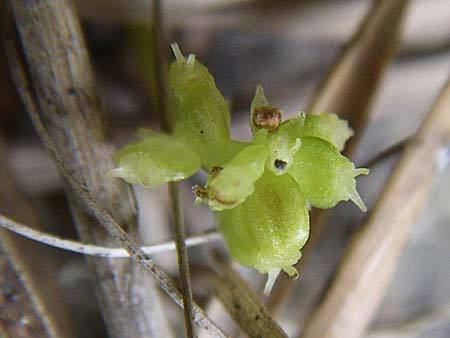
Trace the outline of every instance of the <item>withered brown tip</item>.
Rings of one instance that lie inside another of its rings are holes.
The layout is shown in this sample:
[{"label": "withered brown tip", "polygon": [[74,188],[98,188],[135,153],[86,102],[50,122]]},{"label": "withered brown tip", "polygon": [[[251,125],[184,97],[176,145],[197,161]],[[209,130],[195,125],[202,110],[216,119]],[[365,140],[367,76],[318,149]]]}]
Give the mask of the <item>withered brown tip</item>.
[{"label": "withered brown tip", "polygon": [[271,106],[260,106],[256,107],[252,115],[252,119],[255,126],[266,129],[270,132],[275,131],[281,123],[282,115],[282,111],[275,107]]}]

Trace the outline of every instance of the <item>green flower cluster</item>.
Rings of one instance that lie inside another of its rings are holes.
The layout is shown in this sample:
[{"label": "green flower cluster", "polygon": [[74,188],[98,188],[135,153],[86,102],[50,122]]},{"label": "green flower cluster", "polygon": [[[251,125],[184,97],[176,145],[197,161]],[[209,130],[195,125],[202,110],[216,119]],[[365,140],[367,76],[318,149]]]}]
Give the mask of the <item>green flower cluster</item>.
[{"label": "green flower cluster", "polygon": [[252,142],[242,142],[231,139],[229,130],[230,116],[228,107],[207,69],[191,55],[186,59],[174,43],[173,48],[176,59],[169,68],[169,115],[172,131],[171,135],[142,129],[138,134],[140,140],[121,149],[116,156],[118,167],[109,174],[146,187],[154,187],[166,182],[182,180],[192,175],[202,168],[211,174],[205,185],[193,187],[197,203],[204,203],[217,213],[219,228],[234,259],[244,265],[254,267],[262,273],[269,273],[268,287],[272,284],[279,272],[283,270],[292,276],[297,274],[293,265],[301,258],[300,250],[304,245],[309,235],[309,222],[308,205],[320,208],[331,208],[341,201],[352,200],[362,211],[367,210],[356,189],[356,176],[369,173],[367,169],[356,169],[352,162],[340,153],[346,141],[352,134],[347,123],[333,114],[309,115],[302,113],[282,122],[282,112],[269,104],[265,97],[262,87],[258,86],[250,110],[250,122],[253,138]]}]

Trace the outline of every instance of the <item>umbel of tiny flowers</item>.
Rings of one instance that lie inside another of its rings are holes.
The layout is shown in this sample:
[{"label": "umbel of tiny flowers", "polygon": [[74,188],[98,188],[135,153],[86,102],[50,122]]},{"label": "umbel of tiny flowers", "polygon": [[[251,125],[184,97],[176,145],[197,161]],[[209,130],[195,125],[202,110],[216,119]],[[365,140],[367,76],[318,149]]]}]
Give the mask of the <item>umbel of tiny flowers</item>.
[{"label": "umbel of tiny flowers", "polygon": [[175,43],[172,47],[176,59],[171,65],[169,71],[169,97],[168,112],[172,132],[168,134],[149,130],[138,130],[138,141],[123,148],[116,155],[117,168],[110,171],[110,175],[149,188],[168,182],[186,179],[202,168],[210,174],[205,186],[194,186],[195,203],[204,203],[216,212],[219,230],[223,235],[232,257],[241,264],[253,267],[262,273],[269,273],[265,291],[269,291],[281,269],[291,276],[296,276],[297,272],[293,266],[301,257],[300,250],[308,239],[309,231],[309,220],[308,205],[320,208],[331,208],[341,201],[351,200],[364,212],[366,208],[356,189],[356,176],[369,173],[365,168],[356,169],[352,162],[341,154],[345,141],[353,135],[346,121],[341,120],[334,114],[309,115],[302,112],[287,120],[282,121],[282,112],[268,103],[262,87],[258,85],[250,109],[250,127],[253,137],[252,142],[242,142],[231,139],[229,130],[230,114],[226,102],[218,90],[208,70],[191,55],[185,58]]}]

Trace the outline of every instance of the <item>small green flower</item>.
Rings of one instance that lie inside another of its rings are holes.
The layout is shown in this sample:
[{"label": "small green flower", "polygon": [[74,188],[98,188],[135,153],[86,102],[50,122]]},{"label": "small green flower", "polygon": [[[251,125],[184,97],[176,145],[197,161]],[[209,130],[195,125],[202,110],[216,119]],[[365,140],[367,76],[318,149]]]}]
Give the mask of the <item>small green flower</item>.
[{"label": "small green flower", "polygon": [[136,183],[146,187],[153,187],[169,181],[177,181],[189,177],[202,167],[211,174],[205,186],[194,186],[196,203],[204,203],[217,213],[219,228],[234,259],[244,265],[255,267],[262,273],[269,273],[268,288],[282,269],[291,276],[296,275],[294,264],[301,258],[300,249],[304,246],[309,234],[308,204],[320,208],[331,208],[341,201],[352,200],[362,211],[367,210],[356,189],[356,176],[369,173],[367,169],[356,169],[352,162],[340,153],[352,132],[347,123],[333,114],[308,115],[302,112],[290,119],[282,122],[282,112],[268,103],[261,86],[257,86],[256,93],[250,108],[250,126],[253,136],[252,142],[241,142],[231,139],[229,131],[230,115],[226,102],[216,87],[213,79],[206,68],[190,54],[186,60],[175,43],[172,47],[176,58],[169,69],[169,118],[173,129],[170,135],[149,131],[141,131],[139,141],[120,150],[116,156],[118,167],[109,173],[113,176],[120,177],[131,183]]}]

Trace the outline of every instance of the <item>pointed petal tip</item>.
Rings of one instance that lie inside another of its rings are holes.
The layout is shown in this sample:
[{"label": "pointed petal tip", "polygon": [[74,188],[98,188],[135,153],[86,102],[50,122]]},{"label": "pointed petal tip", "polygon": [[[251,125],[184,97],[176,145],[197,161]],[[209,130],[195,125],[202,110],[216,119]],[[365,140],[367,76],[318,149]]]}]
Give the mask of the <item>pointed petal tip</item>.
[{"label": "pointed petal tip", "polygon": [[177,43],[171,43],[171,48],[175,57],[178,62],[185,62],[186,60],[179,47]]},{"label": "pointed petal tip", "polygon": [[279,274],[281,270],[282,269],[276,268],[268,272],[268,276],[266,284],[264,289],[264,293],[265,295],[269,295]]},{"label": "pointed petal tip", "polygon": [[355,172],[355,177],[361,175],[368,175],[370,172],[370,170],[366,168],[357,168],[356,170],[355,168],[354,174]]},{"label": "pointed petal tip", "polygon": [[[284,272],[286,272],[292,279],[296,280],[299,276],[297,269],[293,266],[289,265],[282,268]],[[301,252],[299,252],[299,256],[297,262],[301,259]]]},{"label": "pointed petal tip", "polygon": [[187,65],[192,67],[193,66],[194,66],[196,59],[195,55],[193,54],[189,54],[188,57],[187,61]]},{"label": "pointed petal tip", "polygon": [[366,212],[367,212],[367,208],[364,202],[357,191],[355,189],[355,191],[351,197],[352,198],[350,198],[353,203],[355,203],[355,205],[359,207],[361,211]]}]

